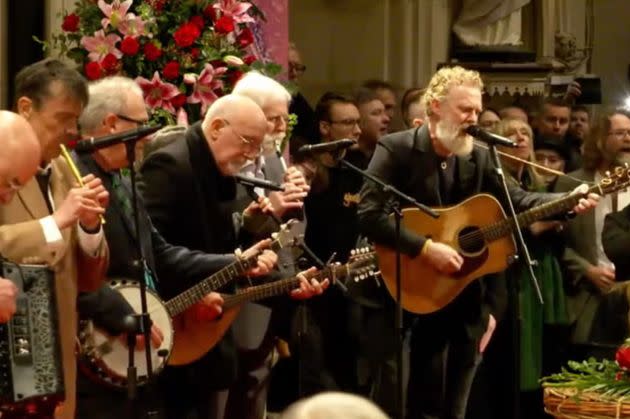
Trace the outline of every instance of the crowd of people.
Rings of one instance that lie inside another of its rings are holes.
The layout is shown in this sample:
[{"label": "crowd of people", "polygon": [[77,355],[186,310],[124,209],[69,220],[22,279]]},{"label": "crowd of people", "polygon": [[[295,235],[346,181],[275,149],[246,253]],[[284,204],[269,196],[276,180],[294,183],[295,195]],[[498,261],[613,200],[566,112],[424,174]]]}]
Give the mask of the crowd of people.
[{"label": "crowd of people", "polygon": [[[384,81],[368,80],[352,93],[325,92],[313,109],[298,91],[292,95],[279,82],[256,72],[246,73],[231,93],[213,102],[202,120],[188,127],[168,127],[134,145],[119,143],[63,158],[61,146],[79,138],[100,137],[139,128],[150,122],[141,91],[131,79],[117,75],[87,84],[77,71],[52,58],[25,67],[16,77],[14,112],[0,111],[0,247],[3,257],[18,263],[43,264],[54,270],[65,390],[64,402],[53,412],[40,412],[40,417],[77,418],[145,417],[262,419],[273,409],[287,418],[398,417],[403,404],[406,418],[543,418],[540,377],[558,370],[565,360],[606,355],[629,334],[627,291],[630,193],[623,189],[602,197],[586,188],[606,181],[612,171],[630,161],[630,115],[623,110],[597,110],[569,104],[571,98],[543,100],[538,109],[524,109],[517,103],[502,109],[484,108],[484,86],[479,73],[456,66],[439,69],[426,86],[406,90],[399,103],[395,89]],[[473,282],[447,306],[430,314],[404,313],[402,337],[395,323],[395,304],[377,275],[360,281],[336,281],[317,272],[332,261],[346,263],[366,243],[394,249],[428,266],[436,275],[454,275],[466,268],[467,255],[461,249],[405,227],[399,238],[391,218],[392,195],[339,162],[341,158],[430,207],[449,207],[482,193],[491,194],[506,207],[506,197],[487,149],[465,132],[474,124],[513,141],[516,147],[498,147],[510,198],[518,213],[575,194],[575,205],[570,211],[526,225],[522,232],[534,260],[535,284],[522,257],[504,271]],[[299,285],[288,294],[242,305],[240,313],[217,343],[191,362],[165,365],[129,402],[125,390],[105,384],[73,349],[80,318],[127,343],[137,333],[137,347],[159,347],[170,332],[157,325],[131,332],[127,320],[137,310],[109,281],[120,278],[142,281],[163,301],[172,301],[220,271],[230,274],[241,268],[243,279],[205,290],[195,305],[174,317],[175,341],[184,329],[214,330],[218,322],[231,321],[233,307],[226,301],[256,285],[296,277]],[[18,290],[11,280],[0,279],[0,320],[8,323],[15,312]],[[300,145],[354,139],[355,145],[341,152],[305,153]],[[281,225],[291,225],[303,239],[279,249],[274,241]],[[290,112],[299,116],[291,138],[291,159],[287,161],[278,150],[288,130]],[[289,75],[295,83],[306,69],[294,45],[289,52]],[[236,183],[235,174],[283,186],[281,192]],[[398,342],[404,338],[403,394],[398,394]],[[138,202],[133,201],[136,178],[129,179],[130,166],[138,170]],[[75,166],[84,175],[79,183],[73,171]]]}]

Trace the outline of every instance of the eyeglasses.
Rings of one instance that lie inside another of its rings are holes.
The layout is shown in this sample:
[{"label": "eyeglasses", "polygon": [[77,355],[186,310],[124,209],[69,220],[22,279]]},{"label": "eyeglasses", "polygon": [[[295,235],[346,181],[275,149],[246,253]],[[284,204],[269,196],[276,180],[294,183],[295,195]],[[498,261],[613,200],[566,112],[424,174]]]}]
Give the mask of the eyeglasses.
[{"label": "eyeglasses", "polygon": [[328,121],[332,124],[338,124],[343,125],[349,127],[353,127],[360,124],[360,119],[343,119],[345,120],[332,121]]},{"label": "eyeglasses", "polygon": [[116,117],[125,121],[134,123],[138,125],[145,125],[150,121],[146,120],[141,120],[132,118],[124,115],[118,114],[116,114]]},{"label": "eyeglasses", "polygon": [[246,138],[237,132],[228,120],[224,119],[226,126],[230,127],[232,131],[241,141],[248,154],[253,154],[257,155],[263,152],[263,148],[262,141],[260,144],[256,144],[256,142]]},{"label": "eyeglasses", "polygon": [[9,189],[13,191],[18,191],[24,187],[24,185],[20,183],[17,179],[13,178],[15,179],[3,180],[2,182],[2,186],[1,184],[0,189]]},{"label": "eyeglasses", "polygon": [[305,72],[307,67],[303,64],[294,62],[289,62],[288,64],[290,72],[291,71],[293,71],[297,73],[303,73]]},{"label": "eyeglasses", "polygon": [[614,136],[617,140],[620,140],[627,136],[630,136],[630,129],[628,130],[617,130],[609,132],[609,136],[610,135]]}]

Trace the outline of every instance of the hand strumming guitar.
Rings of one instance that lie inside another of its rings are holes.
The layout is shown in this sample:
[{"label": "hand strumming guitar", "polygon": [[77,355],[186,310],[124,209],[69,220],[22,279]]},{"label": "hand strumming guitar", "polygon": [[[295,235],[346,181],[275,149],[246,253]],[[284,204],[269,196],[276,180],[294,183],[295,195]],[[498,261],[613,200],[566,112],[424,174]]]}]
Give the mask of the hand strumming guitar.
[{"label": "hand strumming guitar", "polygon": [[447,244],[436,242],[428,239],[419,257],[428,263],[440,273],[449,274],[459,271],[462,266],[464,261],[461,255],[457,251]]}]

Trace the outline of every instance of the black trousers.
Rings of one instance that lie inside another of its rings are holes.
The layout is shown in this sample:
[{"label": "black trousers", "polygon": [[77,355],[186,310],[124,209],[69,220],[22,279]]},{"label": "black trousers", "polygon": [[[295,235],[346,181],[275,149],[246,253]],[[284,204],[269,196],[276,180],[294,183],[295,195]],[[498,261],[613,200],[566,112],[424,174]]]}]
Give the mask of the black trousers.
[{"label": "black trousers", "polygon": [[416,326],[412,333],[410,360],[410,373],[407,396],[407,419],[465,419],[466,407],[471,386],[478,366],[481,360],[481,356],[478,351],[479,340],[458,340],[432,336],[423,332],[422,328]]}]

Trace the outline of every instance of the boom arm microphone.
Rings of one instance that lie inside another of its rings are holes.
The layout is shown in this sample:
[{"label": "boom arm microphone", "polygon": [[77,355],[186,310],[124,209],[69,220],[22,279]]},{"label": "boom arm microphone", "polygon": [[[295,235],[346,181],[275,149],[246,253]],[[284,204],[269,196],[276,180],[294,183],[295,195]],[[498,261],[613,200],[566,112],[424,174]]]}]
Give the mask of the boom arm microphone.
[{"label": "boom arm microphone", "polygon": [[512,140],[486,131],[475,125],[472,125],[465,128],[465,132],[479,140],[491,145],[499,145],[509,147],[515,147],[519,146]]},{"label": "boom arm microphone", "polygon": [[247,187],[257,187],[274,191],[284,191],[284,187],[273,182],[267,180],[246,176],[241,174],[237,174],[233,176],[237,182]]},{"label": "boom arm microphone", "polygon": [[109,147],[117,144],[139,139],[155,132],[163,127],[160,125],[148,125],[146,126],[141,126],[135,129],[130,130],[118,133],[97,138],[92,137],[88,139],[70,142],[68,143],[67,147],[74,150],[77,153],[91,153],[99,149]]},{"label": "boom arm microphone", "polygon": [[333,152],[345,149],[357,144],[356,140],[348,139],[343,139],[334,141],[311,145],[305,145],[299,148],[298,151],[299,154],[314,154],[328,152]]}]

